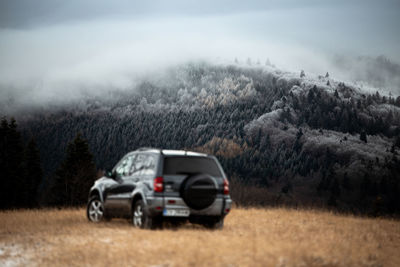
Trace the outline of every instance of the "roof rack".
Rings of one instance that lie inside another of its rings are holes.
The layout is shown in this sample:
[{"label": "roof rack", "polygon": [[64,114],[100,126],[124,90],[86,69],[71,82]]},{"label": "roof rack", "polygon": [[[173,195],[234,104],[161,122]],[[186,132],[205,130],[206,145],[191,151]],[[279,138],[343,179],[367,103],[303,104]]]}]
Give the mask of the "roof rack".
[{"label": "roof rack", "polygon": [[136,150],[137,151],[142,151],[153,150],[157,150],[162,154],[163,154],[162,149],[149,147],[141,147]]},{"label": "roof rack", "polygon": [[146,147],[141,147],[136,150],[138,151],[142,151],[155,149],[156,148]]}]

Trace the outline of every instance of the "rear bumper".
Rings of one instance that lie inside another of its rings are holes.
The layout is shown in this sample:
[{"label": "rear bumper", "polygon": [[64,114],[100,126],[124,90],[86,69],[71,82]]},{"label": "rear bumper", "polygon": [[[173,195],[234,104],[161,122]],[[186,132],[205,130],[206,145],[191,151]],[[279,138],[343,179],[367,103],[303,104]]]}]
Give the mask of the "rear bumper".
[{"label": "rear bumper", "polygon": [[232,202],[231,198],[221,197],[217,197],[212,205],[206,208],[201,210],[197,210],[189,208],[181,197],[152,197],[147,199],[147,211],[149,215],[153,217],[158,216],[163,216],[164,209],[185,209],[190,211],[190,215],[197,216],[221,216],[223,217],[228,214],[231,208]]}]

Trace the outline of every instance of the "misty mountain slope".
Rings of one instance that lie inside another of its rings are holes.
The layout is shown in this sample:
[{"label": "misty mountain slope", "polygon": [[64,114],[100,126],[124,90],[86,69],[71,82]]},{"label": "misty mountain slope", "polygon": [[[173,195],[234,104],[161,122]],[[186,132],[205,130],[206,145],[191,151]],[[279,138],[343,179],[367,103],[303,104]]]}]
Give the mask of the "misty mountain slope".
[{"label": "misty mountain slope", "polygon": [[398,92],[400,85],[400,65],[396,63],[381,55],[375,58],[366,56],[361,56],[354,58],[342,56],[338,56],[334,57],[333,61],[333,65],[340,69],[349,74],[349,79],[357,81],[361,81],[365,84],[369,84],[377,88],[385,88],[392,92]]},{"label": "misty mountain slope", "polygon": [[[55,109],[36,110],[33,115],[19,118],[25,137],[33,136],[37,139],[46,172],[49,178],[63,158],[66,145],[79,131],[88,139],[99,169],[110,169],[124,153],[142,146],[178,149],[185,148],[208,152],[217,155],[229,176],[240,183],[267,186],[276,204],[330,205],[341,209],[365,212],[399,212],[400,168],[398,151],[400,146],[400,98],[366,94],[359,88],[324,76],[300,78],[299,74],[284,72],[271,67],[211,64],[202,62],[186,64],[171,68],[161,73],[142,77],[131,90],[111,91],[107,98],[88,98],[71,106]],[[267,200],[260,199],[261,204]]]}]

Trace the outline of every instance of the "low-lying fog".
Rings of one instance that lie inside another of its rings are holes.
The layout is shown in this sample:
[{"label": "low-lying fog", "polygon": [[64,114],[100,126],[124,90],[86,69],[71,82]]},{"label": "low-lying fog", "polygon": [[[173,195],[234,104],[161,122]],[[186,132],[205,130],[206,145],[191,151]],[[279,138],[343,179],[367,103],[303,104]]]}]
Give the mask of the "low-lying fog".
[{"label": "low-lying fog", "polygon": [[254,65],[259,60],[262,66],[268,58],[279,69],[298,72],[302,69],[307,73],[324,74],[328,71],[333,78],[348,81],[362,81],[380,89],[385,89],[395,95],[400,94],[400,66],[395,62],[400,62],[400,41],[398,12],[400,5],[399,1],[312,1],[277,0],[269,1],[191,1],[176,0],[168,1],[144,1],[138,4],[131,1],[79,0],[67,1],[41,0],[33,2],[26,0],[18,1],[6,0],[0,2],[0,103],[6,103],[14,108],[75,100],[85,95],[100,96],[111,89],[131,89],[137,78],[186,61],[201,60],[223,63],[233,63],[235,58],[244,65],[249,57]]}]

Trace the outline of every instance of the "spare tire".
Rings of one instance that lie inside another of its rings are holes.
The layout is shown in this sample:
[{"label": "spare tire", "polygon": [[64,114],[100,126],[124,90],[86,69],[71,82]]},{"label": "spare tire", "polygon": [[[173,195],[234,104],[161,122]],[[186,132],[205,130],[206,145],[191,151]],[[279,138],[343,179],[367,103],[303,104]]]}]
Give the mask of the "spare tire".
[{"label": "spare tire", "polygon": [[193,209],[200,210],[208,207],[214,203],[217,193],[217,184],[214,178],[209,175],[205,174],[197,174],[188,177],[183,183],[180,190],[181,196],[185,202],[189,207]]}]

